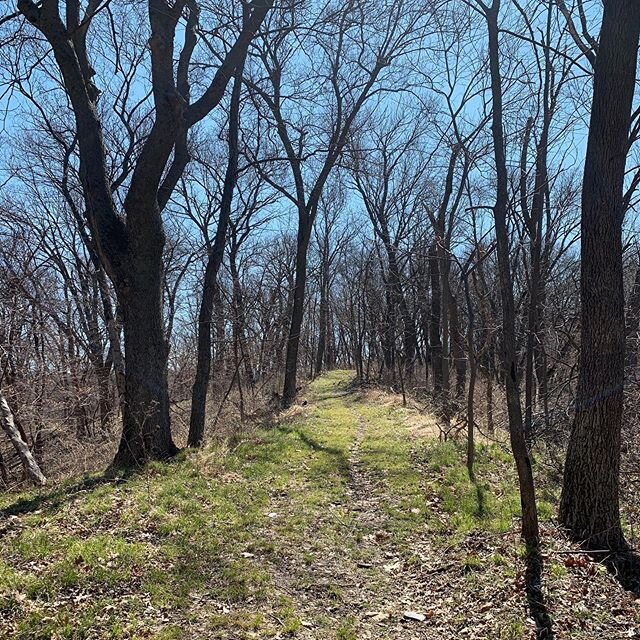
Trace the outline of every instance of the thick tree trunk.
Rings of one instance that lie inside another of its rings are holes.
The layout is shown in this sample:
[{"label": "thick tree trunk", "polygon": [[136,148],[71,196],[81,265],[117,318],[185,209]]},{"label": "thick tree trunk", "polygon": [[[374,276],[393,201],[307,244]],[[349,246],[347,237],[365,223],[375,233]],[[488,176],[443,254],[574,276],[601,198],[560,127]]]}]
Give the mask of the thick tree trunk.
[{"label": "thick tree trunk", "polygon": [[626,158],[640,34],[640,3],[635,0],[606,0],[594,73],[593,100],[585,164],[582,201],[581,251],[581,348],[576,396],[576,412],[565,465],[564,482],[559,511],[560,519],[575,538],[591,549],[625,549],[627,545],[622,532],[619,509],[619,472],[624,373],[625,335],[622,249],[623,195]]},{"label": "thick tree trunk", "polygon": [[138,248],[136,259],[132,260],[131,273],[128,290],[120,292],[123,320],[125,352],[125,400],[122,438],[112,466],[129,468],[142,465],[150,459],[166,459],[178,452],[171,435],[167,378],[168,344],[164,333],[163,310],[163,294],[162,239]]}]

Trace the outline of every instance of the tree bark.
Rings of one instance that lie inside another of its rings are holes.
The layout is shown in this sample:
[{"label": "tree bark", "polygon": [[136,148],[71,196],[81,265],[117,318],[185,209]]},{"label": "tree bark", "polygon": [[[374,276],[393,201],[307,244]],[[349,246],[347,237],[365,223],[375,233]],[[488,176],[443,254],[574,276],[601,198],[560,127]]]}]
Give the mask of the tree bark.
[{"label": "tree bark", "polygon": [[164,334],[163,309],[163,278],[162,249],[164,242],[162,227],[156,226],[156,232],[162,237],[138,247],[137,255],[132,261],[128,288],[120,291],[120,296],[123,319],[125,354],[125,398],[122,435],[113,466],[127,468],[138,466],[151,459],[166,459],[178,452],[171,435],[168,394],[167,367],[169,346]]},{"label": "tree bark", "polygon": [[30,451],[28,446],[15,424],[14,418],[6,399],[1,393],[0,395],[0,424],[10,440],[16,451],[21,461],[25,471],[35,484],[42,486],[46,485],[47,480]]},{"label": "tree bark", "polygon": [[493,0],[492,5],[484,8],[488,29],[489,56],[492,100],[492,126],[496,171],[496,198],[494,213],[499,275],[502,300],[503,328],[503,366],[505,377],[510,437],[510,441],[518,475],[522,515],[522,535],[529,549],[536,549],[539,544],[539,531],[535,491],[531,462],[525,440],[520,396],[516,342],[516,320],[513,287],[509,254],[509,240],[507,224],[508,198],[508,178],[503,120],[503,105],[502,80],[500,68],[498,15],[500,8],[500,0]]},{"label": "tree bark", "polygon": [[588,548],[619,550],[627,548],[620,521],[619,502],[619,475],[625,351],[625,328],[622,249],[623,195],[626,159],[640,35],[640,4],[635,0],[606,0],[594,73],[593,100],[585,163],[582,199],[581,243],[581,345],[575,416],[566,459],[559,513],[560,519],[574,537]]}]

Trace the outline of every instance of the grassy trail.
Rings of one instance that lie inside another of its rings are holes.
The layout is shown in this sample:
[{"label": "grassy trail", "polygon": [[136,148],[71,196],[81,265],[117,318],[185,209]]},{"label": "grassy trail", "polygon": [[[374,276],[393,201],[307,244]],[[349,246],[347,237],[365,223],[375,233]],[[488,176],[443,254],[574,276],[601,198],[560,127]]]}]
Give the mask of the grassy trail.
[{"label": "grassy trail", "polygon": [[[484,484],[472,485],[466,477],[462,448],[452,443],[439,443],[434,421],[399,405],[396,398],[377,392],[352,389],[350,372],[332,372],[315,381],[307,392],[308,406],[277,427],[251,434],[233,450],[217,447],[186,453],[170,464],[152,464],[142,473],[116,481],[93,477],[49,491],[0,497],[2,549],[0,553],[0,638],[35,639],[153,638],[157,640],[201,638],[300,638],[314,640],[477,638],[514,640],[533,637],[533,623],[527,619],[522,591],[522,551],[517,535],[518,500],[509,456],[497,447],[480,448],[477,475]],[[564,638],[627,637],[630,621],[640,622],[637,602],[623,600],[624,619],[612,612],[606,601],[580,609],[588,589],[611,589],[613,584],[598,567],[578,565],[567,567],[561,555],[547,560],[549,604]],[[551,505],[543,500],[540,508],[547,519],[552,513]]]}]

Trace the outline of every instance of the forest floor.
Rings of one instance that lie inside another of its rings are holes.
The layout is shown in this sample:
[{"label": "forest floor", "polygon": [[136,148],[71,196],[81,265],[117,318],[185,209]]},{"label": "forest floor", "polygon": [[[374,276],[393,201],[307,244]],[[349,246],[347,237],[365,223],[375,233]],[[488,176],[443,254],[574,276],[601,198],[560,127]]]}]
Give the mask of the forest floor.
[{"label": "forest floor", "polygon": [[[233,447],[217,445],[200,452],[186,452],[169,464],[151,464],[142,472],[122,479],[91,476],[48,490],[0,497],[0,638],[43,639],[153,638],[157,640],[280,638],[330,640],[475,638],[512,640],[535,638],[535,623],[528,617],[524,593],[524,553],[517,534],[519,504],[512,464],[506,451],[497,445],[479,446],[476,485],[468,481],[461,444],[439,442],[437,423],[414,409],[404,409],[395,396],[351,386],[350,372],[333,372],[314,381],[304,397],[309,403],[272,428],[249,433]],[[640,638],[640,599],[623,591],[605,569],[572,550],[553,524],[556,489],[543,482],[539,498],[544,531],[544,593],[557,638]]]}]

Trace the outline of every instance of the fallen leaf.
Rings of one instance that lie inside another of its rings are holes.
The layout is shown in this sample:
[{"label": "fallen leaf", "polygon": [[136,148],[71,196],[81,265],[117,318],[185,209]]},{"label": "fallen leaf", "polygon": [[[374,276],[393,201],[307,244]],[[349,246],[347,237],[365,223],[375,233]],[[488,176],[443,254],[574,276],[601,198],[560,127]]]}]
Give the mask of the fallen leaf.
[{"label": "fallen leaf", "polygon": [[403,613],[403,619],[419,622],[423,622],[427,620],[427,616],[421,613],[411,611],[407,611]]}]

